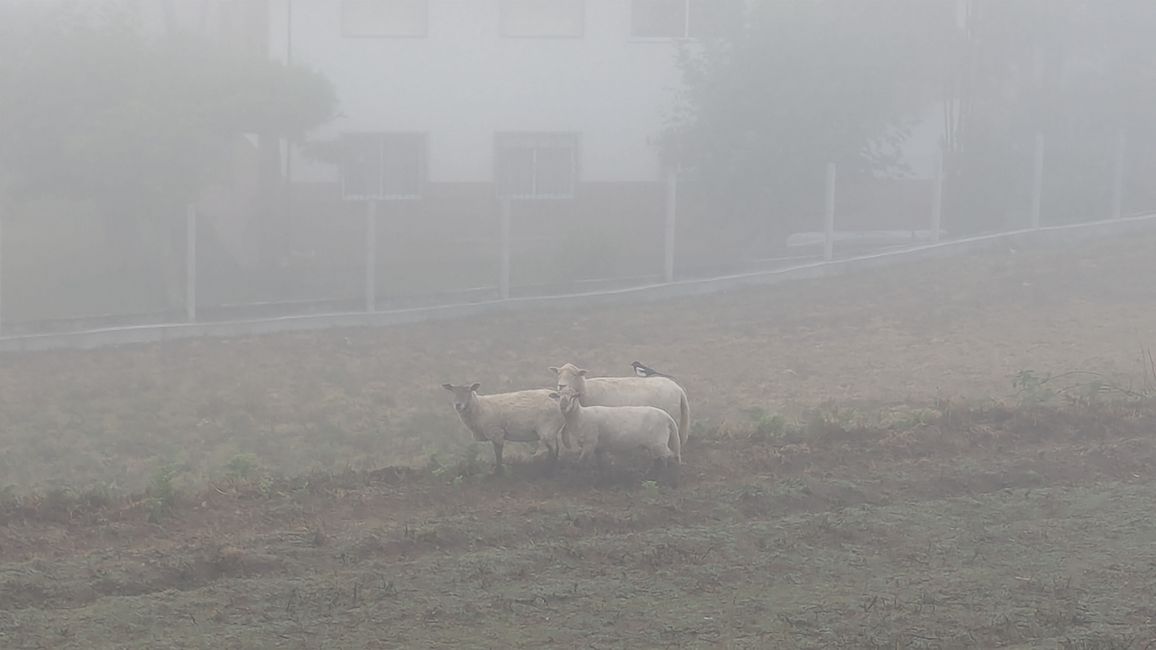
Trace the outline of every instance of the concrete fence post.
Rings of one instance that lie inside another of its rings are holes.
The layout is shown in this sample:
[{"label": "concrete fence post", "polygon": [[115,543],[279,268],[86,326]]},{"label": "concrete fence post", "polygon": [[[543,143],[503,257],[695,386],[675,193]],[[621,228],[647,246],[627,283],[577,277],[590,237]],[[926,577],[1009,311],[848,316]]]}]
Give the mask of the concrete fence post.
[{"label": "concrete fence post", "polygon": [[185,269],[186,282],[185,293],[185,304],[186,320],[191,323],[197,321],[197,235],[198,231],[197,220],[197,211],[195,206],[191,204],[186,209],[186,236]]},{"label": "concrete fence post", "polygon": [[510,298],[511,256],[511,237],[512,203],[510,197],[502,197],[501,202],[500,229],[500,260],[499,293],[501,299],[505,300]]},{"label": "concrete fence post", "polygon": [[1032,191],[1031,220],[1030,225],[1033,230],[1041,227],[1042,198],[1045,154],[1045,139],[1043,133],[1037,133],[1035,140]]},{"label": "concrete fence post", "polygon": [[837,174],[835,163],[828,163],[826,173],[826,196],[824,226],[824,260],[829,261],[833,260],[835,225],[835,198]]},{"label": "concrete fence post", "polygon": [[378,200],[374,199],[369,199],[366,204],[365,227],[365,263],[364,294],[365,311],[371,313],[376,311],[377,243]]},{"label": "concrete fence post", "polygon": [[1111,219],[1119,219],[1123,217],[1123,206],[1127,168],[1127,142],[1125,130],[1119,130],[1116,140],[1113,186]]},{"label": "concrete fence post", "polygon": [[8,205],[5,201],[4,188],[0,185],[0,336],[3,336],[3,313],[2,309],[3,283],[3,257],[2,253],[3,249],[3,224],[7,217],[7,209]]},{"label": "concrete fence post", "polygon": [[675,249],[678,185],[677,171],[672,170],[667,173],[666,184],[664,241],[664,272],[663,277],[665,282],[669,283],[674,281]]},{"label": "concrete fence post", "polygon": [[10,205],[3,182],[3,178],[0,178],[0,336],[3,336],[3,312],[2,308],[3,284],[3,257],[2,253],[3,249],[3,225],[8,217],[8,209]]},{"label": "concrete fence post", "polygon": [[930,226],[932,243],[939,243],[941,238],[943,202],[944,198],[945,166],[945,152],[941,149],[936,159],[934,175],[933,196],[933,201]]}]

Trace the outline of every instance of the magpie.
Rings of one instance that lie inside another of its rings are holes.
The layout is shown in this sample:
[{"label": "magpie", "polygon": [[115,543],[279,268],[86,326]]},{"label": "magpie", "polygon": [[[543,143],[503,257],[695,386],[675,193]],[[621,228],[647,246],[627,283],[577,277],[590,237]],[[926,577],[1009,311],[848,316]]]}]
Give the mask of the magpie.
[{"label": "magpie", "polygon": [[634,369],[636,375],[643,378],[652,377],[664,377],[673,379],[673,377],[646,366],[637,361],[635,361],[631,364]]}]

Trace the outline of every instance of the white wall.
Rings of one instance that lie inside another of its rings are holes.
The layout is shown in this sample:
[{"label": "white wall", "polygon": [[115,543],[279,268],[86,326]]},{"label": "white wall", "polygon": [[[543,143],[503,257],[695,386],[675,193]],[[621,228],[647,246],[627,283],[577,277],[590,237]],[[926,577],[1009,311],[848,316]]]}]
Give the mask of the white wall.
[{"label": "white wall", "polygon": [[[493,135],[498,131],[580,131],[582,181],[651,181],[661,178],[657,152],[648,142],[666,123],[680,77],[676,62],[677,45],[669,41],[641,41],[630,37],[630,0],[586,0],[586,30],[583,38],[503,38],[499,32],[499,0],[430,0],[427,38],[342,38],[340,28],[339,0],[293,0],[292,40],[294,61],[318,68],[337,85],[343,116],[323,130],[323,136],[351,130],[428,132],[431,182],[484,182],[492,180]],[[286,0],[271,0],[271,55],[284,60],[287,40]],[[296,162],[294,180],[337,180],[333,167]]]},{"label": "white wall", "polygon": [[[241,5],[249,0],[170,0],[176,25],[180,29],[205,34],[216,34],[232,14],[241,14]],[[150,33],[158,35],[164,34],[167,28],[165,16],[165,0],[132,0],[131,4],[141,17],[143,27]]]}]

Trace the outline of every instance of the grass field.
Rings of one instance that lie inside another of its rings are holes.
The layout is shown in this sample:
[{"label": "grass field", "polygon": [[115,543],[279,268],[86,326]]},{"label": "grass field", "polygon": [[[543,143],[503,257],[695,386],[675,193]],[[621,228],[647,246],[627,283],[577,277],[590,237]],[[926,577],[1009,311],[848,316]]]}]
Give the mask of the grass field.
[{"label": "grass field", "polygon": [[[4,357],[0,371],[0,524],[0,634],[5,648],[379,648],[705,647],[732,648],[1143,648],[1156,639],[1156,474],[1156,377],[1146,350],[1156,336],[1156,237],[1063,250],[1009,251],[840,278],[639,307],[515,314],[416,326]],[[553,474],[537,463],[515,463],[508,477],[489,476],[490,451],[468,442],[439,384],[480,381],[483,393],[550,383],[547,367],[571,360],[599,374],[624,374],[635,358],[678,376],[689,390],[694,424],[678,489],[650,482],[623,462],[604,478],[565,464]]]}]

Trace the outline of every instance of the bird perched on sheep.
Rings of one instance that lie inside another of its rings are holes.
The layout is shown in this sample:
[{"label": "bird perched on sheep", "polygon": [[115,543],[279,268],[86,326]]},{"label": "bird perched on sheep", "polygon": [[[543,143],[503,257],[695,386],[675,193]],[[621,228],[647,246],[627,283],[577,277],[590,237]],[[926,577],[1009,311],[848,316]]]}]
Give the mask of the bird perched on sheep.
[{"label": "bird perched on sheep", "polygon": [[548,396],[559,403],[557,407],[564,419],[567,434],[580,448],[579,464],[594,454],[599,467],[604,466],[606,453],[622,453],[643,450],[654,460],[657,470],[669,469],[672,460],[677,465],[681,465],[681,447],[677,422],[663,409],[649,406],[582,406],[577,393],[572,388],[552,393]]},{"label": "bird perched on sheep", "polygon": [[[468,385],[455,385],[447,383],[441,386],[453,394],[452,404],[464,426],[472,432],[476,441],[488,441],[492,443],[495,456],[495,473],[503,471],[503,449],[506,441],[544,444],[552,462],[558,459],[560,441],[563,437],[564,420],[555,401],[550,398],[550,389],[540,389],[485,395],[478,395],[479,382]],[[539,448],[534,457],[540,456],[543,451]],[[566,440],[567,447],[572,446]]]},{"label": "bird perched on sheep", "polygon": [[576,391],[582,406],[651,406],[662,409],[672,417],[678,424],[681,447],[685,447],[689,432],[689,403],[685,390],[672,379],[665,377],[588,377],[588,371],[566,362],[562,367],[550,367],[556,376],[556,387],[559,392],[569,389]]},{"label": "bird perched on sheep", "polygon": [[660,372],[653,368],[647,366],[637,361],[635,361],[631,364],[635,372],[636,376],[645,378],[648,377],[663,377],[675,380],[673,376]]}]

